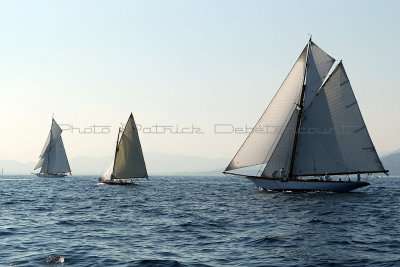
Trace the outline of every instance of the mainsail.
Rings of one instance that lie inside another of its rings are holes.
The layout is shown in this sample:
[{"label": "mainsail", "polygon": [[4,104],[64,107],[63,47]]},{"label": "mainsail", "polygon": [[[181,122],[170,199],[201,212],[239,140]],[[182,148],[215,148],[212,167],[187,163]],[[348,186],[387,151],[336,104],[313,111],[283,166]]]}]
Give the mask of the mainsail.
[{"label": "mainsail", "polygon": [[147,178],[148,176],[145,163],[141,146],[138,133],[134,119],[132,114],[131,114],[125,127],[121,135],[118,136],[116,150],[114,159],[111,165],[105,173],[103,174],[102,179],[108,180],[109,179],[119,179],[142,178]]},{"label": "mainsail", "polygon": [[[289,171],[290,176],[310,176],[328,173],[333,174],[380,172],[386,172],[377,154],[367,130],[353,92],[342,63],[340,63],[332,70],[335,60],[316,45],[310,39],[288,76],[253,130],[226,169],[228,171],[254,165],[266,164],[262,176],[271,177],[272,173],[283,168]],[[260,128],[265,129],[274,125],[276,131],[259,131]],[[329,71],[331,75],[327,78]]]},{"label": "mainsail", "polygon": [[307,50],[306,46],[290,72],[266,110],[257,123],[253,130],[249,135],[239,150],[226,169],[227,171],[250,166],[259,165],[268,162],[293,113],[296,109],[303,85],[306,62]]},{"label": "mainsail", "polygon": [[54,119],[52,119],[52,124],[51,129],[45,144],[40,155],[40,159],[38,163],[34,169],[42,168],[39,173],[48,174],[66,173],[70,173],[71,171],[61,136],[62,130]]}]

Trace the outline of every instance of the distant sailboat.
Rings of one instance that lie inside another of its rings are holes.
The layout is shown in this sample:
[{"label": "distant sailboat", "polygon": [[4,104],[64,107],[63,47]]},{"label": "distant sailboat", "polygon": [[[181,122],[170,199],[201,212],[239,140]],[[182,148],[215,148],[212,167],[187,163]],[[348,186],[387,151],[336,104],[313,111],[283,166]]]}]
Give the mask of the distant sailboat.
[{"label": "distant sailboat", "polygon": [[34,173],[39,177],[54,178],[65,177],[68,173],[71,174],[71,171],[61,136],[62,130],[53,118],[50,132],[40,155],[40,159],[38,163],[34,169],[41,168],[39,173]]},{"label": "distant sailboat", "polygon": [[[348,78],[341,60],[334,68],[335,59],[330,56],[313,43],[310,39],[297,61],[260,119],[224,172],[226,174],[244,176],[252,181],[260,188],[269,190],[288,191],[322,191],[347,192],[370,184],[360,180],[360,174],[367,173],[387,173],[378,156],[368,132]],[[230,171],[237,169],[245,168],[251,166],[260,166],[259,172],[263,171],[255,176],[234,173]],[[332,181],[329,176],[358,174],[358,181]]]},{"label": "distant sailboat", "polygon": [[141,146],[137,129],[132,113],[131,114],[124,129],[119,128],[114,159],[107,171],[102,176],[98,182],[113,185],[133,185],[132,178],[148,178],[148,176],[145,163]]}]

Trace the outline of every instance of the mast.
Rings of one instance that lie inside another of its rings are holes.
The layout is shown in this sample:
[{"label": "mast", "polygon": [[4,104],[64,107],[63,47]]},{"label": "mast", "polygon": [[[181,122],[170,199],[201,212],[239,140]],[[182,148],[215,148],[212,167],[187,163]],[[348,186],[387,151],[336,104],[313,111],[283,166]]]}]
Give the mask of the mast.
[{"label": "mast", "polygon": [[293,177],[293,172],[295,157],[297,146],[301,121],[304,105],[304,101],[306,82],[307,69],[311,40],[312,36],[311,35],[308,44],[306,58],[305,70],[303,80],[303,85],[301,93],[300,102],[297,108],[299,108],[299,112],[298,116],[295,130],[295,134],[292,152],[290,164],[289,174],[288,178]]},{"label": "mast", "polygon": [[118,148],[119,143],[118,143],[121,130],[120,126],[119,129],[117,139],[115,152],[114,161],[113,167],[113,171],[111,175],[111,179],[113,179],[113,177],[115,166],[115,161],[117,156]]},{"label": "mast", "polygon": [[54,112],[52,115],[52,122],[50,132],[50,142],[48,148],[48,152],[47,161],[46,172],[44,173],[48,174],[48,170],[50,161],[50,150],[52,146],[52,137],[53,133],[52,129],[53,131],[54,117]]},{"label": "mast", "polygon": [[52,123],[50,131],[50,142],[48,148],[47,164],[46,169],[46,174],[48,174],[48,170],[50,159],[50,150],[52,146],[51,147],[52,143],[52,134],[54,119],[54,115],[53,113],[52,119]]}]

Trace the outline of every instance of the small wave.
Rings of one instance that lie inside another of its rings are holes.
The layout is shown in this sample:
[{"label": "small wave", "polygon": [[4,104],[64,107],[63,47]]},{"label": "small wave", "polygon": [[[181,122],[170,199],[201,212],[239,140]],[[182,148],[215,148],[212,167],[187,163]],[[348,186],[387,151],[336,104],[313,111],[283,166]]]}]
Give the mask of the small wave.
[{"label": "small wave", "polygon": [[194,225],[194,223],[190,221],[180,224],[181,227],[190,227]]},{"label": "small wave", "polygon": [[137,262],[136,263],[136,264],[132,266],[136,266],[147,267],[145,266],[154,267],[175,267],[186,266],[175,260],[141,260]]},{"label": "small wave", "polygon": [[26,181],[33,180],[33,179],[19,178],[21,179],[17,178],[0,178],[0,180],[5,181]]},{"label": "small wave", "polygon": [[388,247],[393,248],[400,248],[400,241],[396,240],[392,240],[394,241],[390,241]]},{"label": "small wave", "polygon": [[[0,231],[0,236],[9,236],[15,234],[11,231]],[[11,229],[9,230],[14,230],[12,229]]]},{"label": "small wave", "polygon": [[55,224],[60,225],[74,225],[74,221],[70,220],[62,220],[60,221],[59,221]]},{"label": "small wave", "polygon": [[329,243],[327,244],[338,245],[351,245],[351,242],[344,240],[336,241],[338,240],[332,240],[327,242]]},{"label": "small wave", "polygon": [[334,214],[334,212],[332,211],[326,211],[319,213],[320,216],[324,216]]},{"label": "small wave", "polygon": [[265,237],[260,238],[256,240],[251,241],[250,243],[255,244],[272,243],[276,243],[281,241],[280,239],[272,237],[265,236]]},{"label": "small wave", "polygon": [[224,229],[226,224],[224,223],[211,222],[207,222],[206,225],[210,227],[215,227],[220,229]]},{"label": "small wave", "polygon": [[100,223],[100,221],[95,219],[90,219],[81,221],[80,220],[80,224],[87,224],[92,225]]}]

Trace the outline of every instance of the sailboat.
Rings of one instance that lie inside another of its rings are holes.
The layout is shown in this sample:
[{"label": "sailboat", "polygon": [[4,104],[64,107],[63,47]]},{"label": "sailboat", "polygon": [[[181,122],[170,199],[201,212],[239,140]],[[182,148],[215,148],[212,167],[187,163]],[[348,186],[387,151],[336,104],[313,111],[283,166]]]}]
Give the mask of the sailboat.
[{"label": "sailboat", "polygon": [[134,178],[148,178],[148,176],[142,150],[136,125],[132,113],[131,114],[124,129],[119,128],[114,158],[110,166],[104,174],[100,177],[98,182],[111,185],[136,185],[132,180]]},{"label": "sailboat", "polygon": [[36,166],[34,170],[40,168],[39,173],[33,173],[39,177],[52,178],[59,178],[67,176],[68,172],[71,176],[72,175],[68,160],[62,139],[61,134],[62,130],[54,119],[52,117],[52,122],[51,129],[43,149],[40,155],[40,159]]},{"label": "sailboat", "polygon": [[[389,173],[384,168],[370,137],[342,62],[338,62],[315,44],[310,38],[307,44],[276,94],[259,120],[223,173],[229,175],[239,175],[248,178],[261,189],[280,191],[319,191],[348,192],[370,184],[361,180],[361,174],[382,173]],[[255,167],[259,170],[251,175],[243,174],[243,170],[248,170]],[[343,175],[348,176],[346,181],[330,178]],[[350,179],[350,175],[357,175],[357,179]],[[232,171],[242,169],[242,173]]]}]

